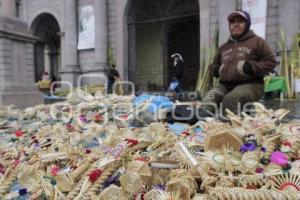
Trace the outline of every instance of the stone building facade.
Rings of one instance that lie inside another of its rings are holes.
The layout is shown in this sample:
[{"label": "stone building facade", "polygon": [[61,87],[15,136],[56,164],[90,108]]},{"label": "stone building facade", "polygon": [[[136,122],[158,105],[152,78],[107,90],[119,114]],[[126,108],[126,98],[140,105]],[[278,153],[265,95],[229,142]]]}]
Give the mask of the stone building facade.
[{"label": "stone building facade", "polygon": [[[27,68],[30,73],[28,81],[35,82],[43,71],[48,70],[62,80],[71,82],[73,86],[77,84],[78,76],[86,74],[106,73],[108,61],[115,63],[122,79],[133,81],[142,89],[148,89],[163,90],[167,85],[172,71],[170,55],[178,50],[187,58],[186,66],[188,85],[193,84],[199,70],[201,49],[210,45],[217,30],[219,34],[219,44],[225,42],[229,35],[227,17],[228,13],[242,7],[242,0],[119,0],[1,0],[0,15],[18,21],[22,27],[26,26],[28,34],[32,36],[32,43],[26,43],[23,48],[26,52],[26,62],[22,62],[22,68]],[[300,25],[300,0],[268,0],[267,12],[266,39],[274,51],[278,52],[279,29],[281,26],[287,36],[287,45],[291,46],[293,36],[298,33]],[[90,5],[94,8],[95,24],[95,48],[81,50],[77,49],[79,12],[81,7]],[[5,74],[10,66],[6,64],[5,56],[0,56],[1,69],[0,80],[5,80]],[[9,53],[1,49],[11,45],[7,43],[0,47],[0,52]],[[0,44],[5,42],[0,34]]]}]

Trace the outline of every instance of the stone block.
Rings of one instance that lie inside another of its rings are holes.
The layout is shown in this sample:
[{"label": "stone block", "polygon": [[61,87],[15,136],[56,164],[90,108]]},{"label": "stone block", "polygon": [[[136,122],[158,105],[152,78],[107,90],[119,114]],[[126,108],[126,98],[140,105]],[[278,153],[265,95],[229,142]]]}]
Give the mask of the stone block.
[{"label": "stone block", "polygon": [[278,8],[276,7],[269,7],[267,11],[267,16],[269,17],[273,16],[277,16],[278,14]]},{"label": "stone block", "polygon": [[278,0],[268,0],[268,6],[270,6],[274,7],[278,6]]},{"label": "stone block", "polygon": [[280,31],[279,30],[278,26],[274,25],[270,26],[267,26],[266,33],[269,34],[276,34]]},{"label": "stone block", "polygon": [[210,6],[213,7],[218,5],[218,0],[211,0],[210,2]]},{"label": "stone block", "polygon": [[217,23],[218,21],[218,16],[216,15],[211,15],[210,18],[210,23]]},{"label": "stone block", "polygon": [[16,106],[16,108],[21,108],[19,109],[25,108],[30,106],[34,106],[40,104],[44,102],[43,98],[43,94],[41,92],[37,91],[24,92],[22,91],[14,91],[2,92],[0,89],[0,105],[11,105],[11,104]]},{"label": "stone block", "polygon": [[267,20],[267,25],[274,25],[278,24],[278,18],[275,16],[271,16],[273,17],[268,17]]}]

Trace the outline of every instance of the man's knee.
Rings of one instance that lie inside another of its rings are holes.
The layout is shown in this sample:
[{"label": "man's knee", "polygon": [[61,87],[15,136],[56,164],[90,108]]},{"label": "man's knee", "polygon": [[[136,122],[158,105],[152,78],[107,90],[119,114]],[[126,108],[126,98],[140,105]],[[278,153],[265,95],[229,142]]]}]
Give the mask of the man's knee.
[{"label": "man's knee", "polygon": [[203,102],[214,102],[216,103],[220,101],[225,94],[220,90],[216,88],[213,89],[208,92],[207,93],[204,97],[203,100]]},{"label": "man's knee", "polygon": [[225,111],[225,109],[228,109],[235,113],[237,113],[239,106],[240,108],[240,103],[242,99],[239,95],[225,95],[222,102],[222,107],[223,109],[221,110]]}]

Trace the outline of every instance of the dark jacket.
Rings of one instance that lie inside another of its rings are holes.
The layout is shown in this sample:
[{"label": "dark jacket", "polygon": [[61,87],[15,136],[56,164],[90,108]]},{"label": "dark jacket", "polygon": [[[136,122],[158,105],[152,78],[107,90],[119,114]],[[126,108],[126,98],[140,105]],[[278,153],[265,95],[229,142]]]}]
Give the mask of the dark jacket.
[{"label": "dark jacket", "polygon": [[175,66],[174,65],[174,70],[173,77],[175,77],[179,80],[181,80],[183,76],[183,72],[184,62],[182,60],[178,60]]},{"label": "dark jacket", "polygon": [[263,84],[263,77],[273,70],[275,68],[276,64],[275,58],[268,44],[260,37],[254,34],[255,33],[251,30],[238,39],[233,39],[231,36],[228,41],[219,48],[217,53],[212,63],[209,67],[211,74],[217,77],[220,77],[220,83],[226,86],[230,87],[234,87],[241,84],[248,83],[259,83]]},{"label": "dark jacket", "polygon": [[115,77],[119,77],[119,74],[117,70],[112,68],[109,70],[109,74],[108,78],[111,83],[114,83],[115,81]]}]

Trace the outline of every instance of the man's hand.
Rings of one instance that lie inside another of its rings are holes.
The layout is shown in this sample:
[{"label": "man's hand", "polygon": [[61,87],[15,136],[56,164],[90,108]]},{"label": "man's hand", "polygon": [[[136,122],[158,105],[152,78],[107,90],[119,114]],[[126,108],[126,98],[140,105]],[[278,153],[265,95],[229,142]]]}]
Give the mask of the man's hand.
[{"label": "man's hand", "polygon": [[215,65],[213,68],[213,75],[217,78],[221,75],[219,74],[220,72],[220,67],[222,66],[218,65]]},{"label": "man's hand", "polygon": [[246,61],[243,66],[243,71],[247,74],[251,76],[253,76],[253,72],[252,65],[247,61]]}]

